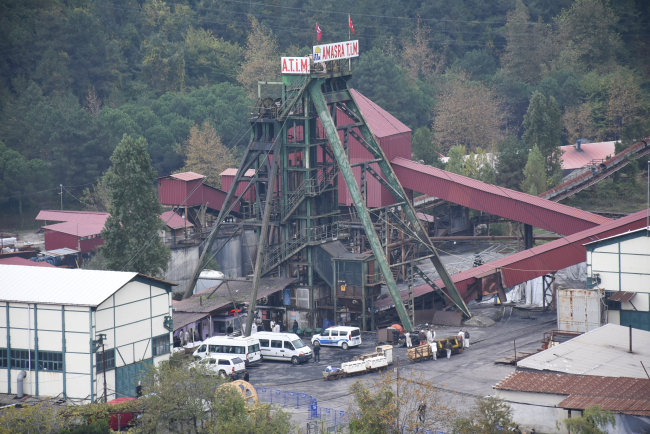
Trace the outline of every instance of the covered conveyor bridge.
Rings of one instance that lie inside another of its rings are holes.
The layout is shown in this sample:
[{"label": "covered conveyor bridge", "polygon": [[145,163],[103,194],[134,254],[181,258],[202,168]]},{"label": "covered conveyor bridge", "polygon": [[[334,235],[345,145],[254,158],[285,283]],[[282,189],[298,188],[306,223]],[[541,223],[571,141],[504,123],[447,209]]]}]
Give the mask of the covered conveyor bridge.
[{"label": "covered conveyor bridge", "polygon": [[394,171],[401,184],[405,188],[476,210],[516,221],[564,235],[569,235],[608,223],[610,219],[535,196],[493,185],[422,164],[397,156],[391,162]]}]

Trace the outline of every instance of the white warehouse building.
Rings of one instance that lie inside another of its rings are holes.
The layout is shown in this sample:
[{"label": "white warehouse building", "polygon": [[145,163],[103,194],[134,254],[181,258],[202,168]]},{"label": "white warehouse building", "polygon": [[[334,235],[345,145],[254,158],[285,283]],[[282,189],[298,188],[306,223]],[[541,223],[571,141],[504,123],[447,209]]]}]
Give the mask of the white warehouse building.
[{"label": "white warehouse building", "polygon": [[106,371],[107,399],[135,395],[135,388],[147,367],[169,359],[173,328],[171,290],[175,284],[133,272],[120,272],[7,265],[0,265],[0,393],[16,393],[19,372],[26,371],[27,375],[23,382],[23,393],[36,396],[57,396],[89,402],[104,395],[104,361]]}]

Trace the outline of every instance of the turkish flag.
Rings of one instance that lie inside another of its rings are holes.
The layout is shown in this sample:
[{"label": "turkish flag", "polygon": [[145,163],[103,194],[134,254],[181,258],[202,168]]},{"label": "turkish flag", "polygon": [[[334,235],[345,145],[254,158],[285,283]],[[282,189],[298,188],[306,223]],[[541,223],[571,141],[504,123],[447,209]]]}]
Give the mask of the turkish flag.
[{"label": "turkish flag", "polygon": [[320,28],[317,23],[315,30],[316,30],[317,35],[317,41],[320,42],[322,36],[322,32]]},{"label": "turkish flag", "polygon": [[349,14],[349,26],[353,34],[356,36],[355,30],[354,29],[353,24],[351,20],[351,16]]}]

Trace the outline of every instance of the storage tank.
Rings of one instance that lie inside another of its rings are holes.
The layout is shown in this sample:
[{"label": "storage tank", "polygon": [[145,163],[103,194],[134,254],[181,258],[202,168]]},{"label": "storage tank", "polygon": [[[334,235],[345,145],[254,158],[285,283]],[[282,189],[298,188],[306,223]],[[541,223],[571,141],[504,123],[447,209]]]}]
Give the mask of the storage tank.
[{"label": "storage tank", "polygon": [[219,271],[206,269],[201,272],[194,289],[194,294],[195,294],[209,288],[219,285],[224,277],[223,273]]}]

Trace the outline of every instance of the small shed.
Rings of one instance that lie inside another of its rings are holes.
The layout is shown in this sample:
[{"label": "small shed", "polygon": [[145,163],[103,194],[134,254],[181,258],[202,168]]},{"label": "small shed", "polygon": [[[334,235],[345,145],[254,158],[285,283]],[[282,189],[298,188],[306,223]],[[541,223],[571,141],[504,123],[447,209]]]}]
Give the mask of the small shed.
[{"label": "small shed", "polygon": [[28,373],[22,384],[27,395],[61,397],[91,403],[104,393],[104,374],[106,378],[108,400],[124,396],[135,397],[135,387],[144,374],[148,365],[155,365],[169,358],[172,337],[171,288],[176,284],[133,272],[124,272],[0,265],[2,280],[0,287],[0,393],[15,393],[18,374],[23,370]]},{"label": "small shed", "polygon": [[158,178],[158,196],[161,203],[166,206],[181,207],[192,207],[204,205],[213,210],[220,211],[226,197],[226,192],[203,183],[205,176],[194,172],[175,173],[168,176]]}]

